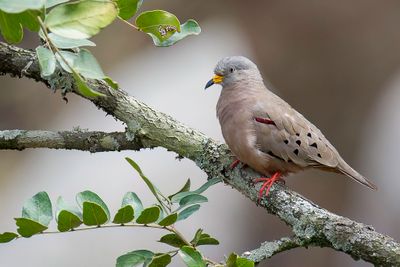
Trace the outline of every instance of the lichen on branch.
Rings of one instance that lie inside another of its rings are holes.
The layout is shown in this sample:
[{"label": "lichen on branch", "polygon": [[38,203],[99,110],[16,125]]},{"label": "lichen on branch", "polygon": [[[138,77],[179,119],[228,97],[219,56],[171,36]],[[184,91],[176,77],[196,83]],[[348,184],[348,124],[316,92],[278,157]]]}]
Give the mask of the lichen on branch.
[{"label": "lichen on branch", "polygon": [[[124,90],[116,90],[110,87],[105,82],[90,80],[90,86],[107,96],[89,100],[108,114],[125,123],[128,129],[127,140],[134,140],[143,147],[163,147],[195,162],[211,178],[218,177],[223,178],[225,182],[257,204],[258,192],[258,186],[254,186],[251,181],[253,177],[261,176],[250,169],[242,170],[230,170],[228,167],[232,157],[227,147],[217,143],[200,132],[186,126],[166,114],[157,111],[129,95]],[[281,239],[287,249],[299,246],[313,246],[328,247],[347,253],[355,259],[362,259],[376,265],[389,266],[400,266],[400,244],[388,236],[378,233],[371,227],[332,213],[322,208],[281,184],[275,184],[268,197],[260,201],[260,206],[270,213],[278,217],[292,229],[294,235],[293,240],[286,241]],[[33,52],[5,44],[0,42],[0,73],[32,78],[54,88],[61,85],[60,78],[51,76],[45,79],[41,77],[39,67]],[[257,260],[272,256],[270,252],[260,255],[260,250],[255,250],[247,256],[251,258],[257,253]],[[67,73],[61,72],[64,82],[73,79]],[[24,68],[29,64],[29,68]]]}]

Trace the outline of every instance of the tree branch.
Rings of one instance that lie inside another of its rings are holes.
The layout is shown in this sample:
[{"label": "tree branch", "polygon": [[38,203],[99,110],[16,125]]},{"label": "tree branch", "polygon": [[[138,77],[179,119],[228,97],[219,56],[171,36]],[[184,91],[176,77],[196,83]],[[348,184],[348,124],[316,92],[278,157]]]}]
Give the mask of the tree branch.
[{"label": "tree branch", "polygon": [[278,240],[272,241],[267,241],[263,243],[262,243],[260,247],[251,251],[245,252],[243,253],[242,257],[245,257],[255,262],[260,262],[265,259],[268,258],[272,257],[274,255],[284,251],[303,246],[301,242],[295,237],[285,237]]},{"label": "tree branch", "polygon": [[120,132],[113,132],[109,133],[96,131],[86,131],[82,130],[66,131],[57,131],[59,132],[32,130],[5,130],[0,132],[0,149],[19,150],[23,150],[27,148],[45,148],[58,149],[77,150],[88,151],[92,153],[97,152],[131,150],[139,150],[145,147],[139,140],[127,140],[126,133]]},{"label": "tree branch", "polygon": [[[156,111],[132,97],[122,90],[114,90],[101,81],[91,81],[89,85],[107,96],[90,100],[94,104],[119,120],[126,123],[128,129],[127,140],[139,140],[144,147],[152,147],[161,146],[193,161],[210,177],[221,177],[228,184],[256,203],[259,186],[254,186],[251,181],[253,177],[260,177],[260,175],[250,169],[242,170],[231,170],[227,167],[233,158],[226,146],[217,143],[203,134],[182,124],[166,114]],[[272,188],[269,196],[260,202],[260,206],[264,207],[268,212],[275,215],[292,228],[294,234],[299,246],[313,246],[330,247],[336,250],[345,252],[355,259],[362,259],[376,265],[395,266],[400,266],[400,245],[390,237],[378,233],[371,227],[334,214],[318,206],[282,185],[276,184]],[[0,73],[4,73],[31,78],[44,83],[54,90],[60,87],[64,92],[75,92],[73,80],[69,74],[60,71],[48,78],[41,78],[37,61],[33,52],[5,44],[0,42]],[[268,253],[264,257],[270,257]]]}]

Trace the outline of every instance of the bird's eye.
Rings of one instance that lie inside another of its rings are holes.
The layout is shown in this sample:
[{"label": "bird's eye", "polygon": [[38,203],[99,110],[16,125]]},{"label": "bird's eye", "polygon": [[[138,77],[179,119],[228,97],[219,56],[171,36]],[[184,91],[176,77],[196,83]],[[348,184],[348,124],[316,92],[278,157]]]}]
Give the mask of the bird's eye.
[{"label": "bird's eye", "polygon": [[234,68],[230,68],[230,73],[232,73],[236,70]]}]

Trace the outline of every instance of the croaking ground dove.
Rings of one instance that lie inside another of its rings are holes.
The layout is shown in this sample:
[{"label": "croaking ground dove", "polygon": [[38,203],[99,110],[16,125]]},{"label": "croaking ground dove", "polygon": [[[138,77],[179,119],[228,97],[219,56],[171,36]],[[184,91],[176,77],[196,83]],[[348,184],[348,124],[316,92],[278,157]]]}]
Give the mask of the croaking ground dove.
[{"label": "croaking ground dove", "polygon": [[217,114],[225,141],[238,160],[248,165],[263,175],[272,176],[256,179],[256,182],[264,181],[260,191],[260,198],[265,190],[266,196],[273,183],[287,174],[310,168],[315,168],[343,174],[372,189],[376,189],[376,186],[348,165],[333,146],[324,136],[321,131],[287,103],[279,97],[266,88],[261,75],[256,65],[247,58],[240,56],[222,58],[214,69],[215,76],[207,84],[205,89],[214,84],[222,84],[222,90],[217,105]]}]

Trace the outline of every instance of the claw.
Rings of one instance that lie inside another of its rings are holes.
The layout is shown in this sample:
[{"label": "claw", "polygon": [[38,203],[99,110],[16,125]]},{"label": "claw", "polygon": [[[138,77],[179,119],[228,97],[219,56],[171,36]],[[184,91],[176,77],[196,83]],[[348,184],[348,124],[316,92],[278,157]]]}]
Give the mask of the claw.
[{"label": "claw", "polygon": [[[276,172],[270,177],[263,177],[254,179],[253,182],[254,183],[264,182],[259,191],[258,203],[260,203],[263,193],[267,197],[273,184],[278,180],[284,180],[281,178],[281,174],[280,172]],[[265,190],[265,194],[264,192]]]}]

